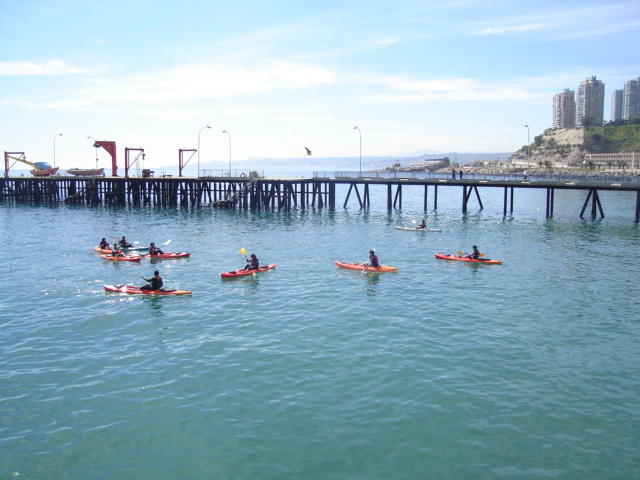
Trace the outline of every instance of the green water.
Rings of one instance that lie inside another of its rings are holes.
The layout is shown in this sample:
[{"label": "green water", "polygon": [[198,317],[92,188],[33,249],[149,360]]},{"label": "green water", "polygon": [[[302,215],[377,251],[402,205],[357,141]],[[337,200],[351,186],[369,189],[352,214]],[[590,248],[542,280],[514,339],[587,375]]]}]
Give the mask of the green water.
[{"label": "green water", "polygon": [[[486,209],[461,216],[459,198],[440,193],[438,212],[421,212],[422,199],[405,193],[402,211],[386,212],[383,198],[372,198],[372,208],[364,212],[354,208],[284,213],[0,205],[0,229],[4,259],[0,321],[0,479],[491,479],[495,478],[636,479],[640,469],[639,332],[640,231],[633,221],[633,196],[604,195],[605,220],[579,220],[583,196],[558,192],[554,220],[544,219],[544,202],[536,192],[518,193],[514,216],[502,218],[501,192],[483,199]],[[190,259],[115,264],[103,260],[91,249],[105,235],[110,241],[124,234],[132,241],[169,243],[164,251],[191,251]],[[105,293],[102,284],[140,284],[158,268],[168,287],[191,289],[194,295],[182,297],[144,297]],[[254,277],[223,281],[218,273],[245,265],[241,247],[278,268]],[[382,264],[397,266],[396,274],[368,274],[336,268],[333,261],[362,262],[374,246]],[[473,243],[502,266],[473,265],[436,260],[432,254],[470,250]],[[442,233],[406,232],[393,227],[424,218]]]}]

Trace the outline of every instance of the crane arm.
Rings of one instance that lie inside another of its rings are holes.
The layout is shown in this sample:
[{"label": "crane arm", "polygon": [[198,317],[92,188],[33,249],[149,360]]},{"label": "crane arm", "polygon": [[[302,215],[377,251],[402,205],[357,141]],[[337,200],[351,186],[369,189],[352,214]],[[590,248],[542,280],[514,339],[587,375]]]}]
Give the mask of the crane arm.
[{"label": "crane arm", "polygon": [[34,163],[30,162],[25,159],[9,155],[6,157],[29,165],[39,170],[41,170]]}]

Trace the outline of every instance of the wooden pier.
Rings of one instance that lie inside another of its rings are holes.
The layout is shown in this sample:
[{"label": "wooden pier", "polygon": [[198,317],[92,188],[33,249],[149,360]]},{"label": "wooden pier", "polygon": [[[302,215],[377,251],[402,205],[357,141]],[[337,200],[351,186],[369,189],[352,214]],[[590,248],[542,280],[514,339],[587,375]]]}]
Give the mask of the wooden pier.
[{"label": "wooden pier", "polygon": [[51,203],[65,202],[92,205],[235,208],[257,210],[285,210],[315,208],[336,209],[336,187],[341,184],[346,192],[342,207],[356,206],[361,209],[370,208],[371,186],[386,186],[386,202],[388,210],[402,209],[403,193],[407,188],[419,188],[423,190],[423,207],[426,212],[429,188],[433,190],[433,209],[437,209],[439,188],[462,187],[461,210],[467,212],[470,201],[477,201],[480,208],[484,208],[481,197],[481,190],[489,188],[503,188],[503,215],[512,214],[514,209],[514,191],[520,189],[544,189],[546,193],[546,218],[553,217],[555,190],[580,190],[585,192],[585,199],[580,215],[581,219],[589,207],[591,218],[604,217],[604,209],[597,192],[604,191],[636,192],[635,222],[640,221],[640,181],[619,182],[603,179],[596,181],[572,181],[553,179],[534,181],[482,178],[453,179],[449,178],[388,178],[360,176],[342,176],[328,177],[314,175],[315,178],[283,179],[211,177],[203,178],[174,177],[146,178],[96,177],[0,177],[0,202]]}]

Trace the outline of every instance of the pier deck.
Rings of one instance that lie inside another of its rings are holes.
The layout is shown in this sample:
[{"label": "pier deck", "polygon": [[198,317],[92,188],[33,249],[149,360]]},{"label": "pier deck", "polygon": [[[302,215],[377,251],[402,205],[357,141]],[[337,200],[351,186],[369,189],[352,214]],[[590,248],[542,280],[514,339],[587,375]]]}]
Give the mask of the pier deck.
[{"label": "pier deck", "polygon": [[635,177],[601,177],[588,179],[567,177],[539,178],[527,180],[490,175],[459,179],[435,175],[428,178],[369,175],[367,172],[351,174],[347,172],[316,173],[313,178],[288,178],[277,179],[237,177],[199,177],[126,178],[114,177],[0,177],[0,202],[11,202],[55,203],[60,202],[90,204],[177,207],[196,207],[237,208],[259,210],[282,210],[336,207],[336,187],[343,184],[347,190],[342,206],[347,209],[352,204],[362,209],[370,206],[371,186],[386,186],[386,203],[389,210],[402,208],[402,195],[405,188],[422,188],[424,192],[424,209],[427,209],[427,191],[433,188],[433,208],[437,209],[439,188],[462,187],[462,212],[466,213],[470,199],[474,197],[483,209],[480,191],[487,188],[502,188],[504,192],[503,214],[513,213],[514,191],[518,189],[542,189],[546,191],[546,218],[553,217],[554,193],[557,189],[585,191],[586,198],[580,214],[582,218],[590,203],[591,217],[605,217],[598,191],[636,192],[635,222],[640,221],[640,181]]}]

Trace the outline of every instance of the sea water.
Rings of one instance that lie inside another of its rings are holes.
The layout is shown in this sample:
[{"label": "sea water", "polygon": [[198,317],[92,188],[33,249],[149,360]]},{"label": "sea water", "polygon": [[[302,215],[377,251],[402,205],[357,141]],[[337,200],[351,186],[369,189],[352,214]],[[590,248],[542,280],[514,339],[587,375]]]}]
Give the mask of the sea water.
[{"label": "sea water", "polygon": [[[199,208],[179,209],[0,204],[3,274],[0,278],[0,479],[491,479],[498,478],[637,479],[640,471],[640,299],[640,232],[633,220],[635,195],[601,193],[605,219],[578,218],[586,193],[557,191],[554,219],[545,219],[544,191],[516,190],[513,216],[502,217],[502,190],[481,189],[484,210],[471,200],[468,214],[461,214],[461,188],[440,188],[437,212],[430,193],[428,211],[423,211],[422,189],[404,188],[403,210],[386,211],[385,187],[371,187],[372,207],[362,211],[352,198],[344,209],[344,191],[339,191],[338,208],[259,212]],[[190,251],[189,259],[112,263],[92,251],[102,237],[111,242],[124,235],[131,241],[165,243],[164,251]],[[103,284],[142,284],[158,268],[168,288],[192,289],[191,296],[132,296],[104,292]],[[382,264],[398,267],[398,273],[370,274],[336,268],[334,261],[363,262],[374,247]],[[255,276],[222,281],[219,273],[245,266],[243,249],[277,268]],[[435,260],[434,253],[469,252],[472,245],[504,264],[492,266]],[[400,231],[395,225],[411,226],[423,219],[443,232]]]}]

